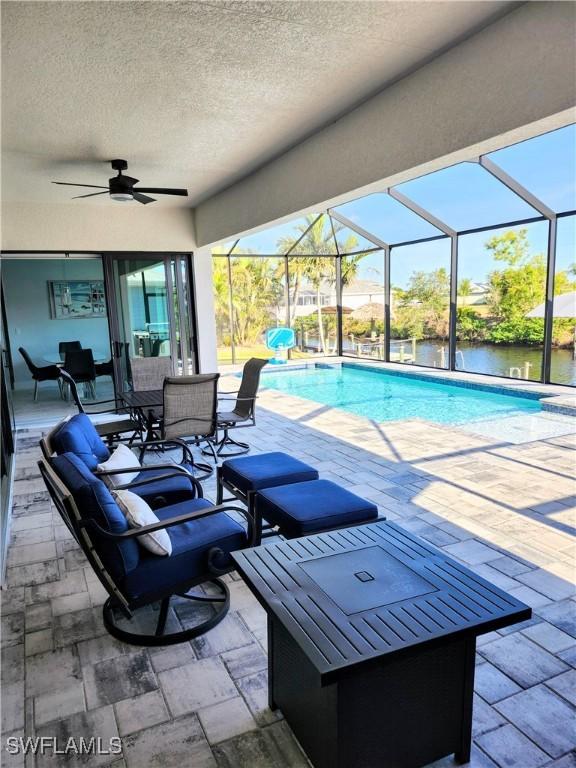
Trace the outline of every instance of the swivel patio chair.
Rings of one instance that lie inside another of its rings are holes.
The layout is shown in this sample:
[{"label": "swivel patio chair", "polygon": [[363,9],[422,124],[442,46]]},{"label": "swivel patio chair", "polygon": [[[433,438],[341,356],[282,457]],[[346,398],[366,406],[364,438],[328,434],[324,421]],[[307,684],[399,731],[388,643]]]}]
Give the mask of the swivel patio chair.
[{"label": "swivel patio chair", "polygon": [[81,382],[84,386],[84,394],[89,391],[94,399],[96,396],[96,389],[95,385],[96,373],[92,349],[68,349],[65,355],[65,359],[63,369],[73,378],[77,385]]},{"label": "swivel patio chair", "polygon": [[[114,497],[102,481],[93,475],[75,454],[66,453],[53,459],[39,461],[40,471],[55,506],[108,594],[103,610],[104,626],[111,635],[124,642],[146,646],[163,646],[187,641],[204,633],[222,621],[229,608],[230,597],[228,587],[219,577],[234,569],[229,552],[250,546],[254,537],[250,515],[241,507],[215,506],[205,499],[199,498],[156,509],[157,522],[137,528],[130,528]],[[191,626],[179,615],[184,600],[171,611],[171,601],[175,596],[199,603],[204,616],[208,605],[212,605],[214,613],[200,623]],[[140,537],[162,530],[168,533],[172,550],[170,555],[159,556],[139,546]],[[216,595],[189,591],[203,584],[210,584],[216,591]],[[246,528],[230,516],[228,512],[239,514],[246,520]],[[157,617],[149,632],[144,625]]]},{"label": "swivel patio chair", "polygon": [[60,370],[60,377],[75,403],[79,413],[84,413],[90,416],[105,414],[110,414],[112,419],[94,424],[95,429],[99,436],[107,441],[109,445],[126,441],[131,445],[136,438],[142,439],[143,426],[133,418],[117,418],[118,415],[124,414],[128,415],[128,410],[115,398],[96,402],[90,405],[97,406],[107,406],[100,410],[91,409],[86,411],[78,393],[76,382],[65,370]]},{"label": "swivel patio chair", "polygon": [[33,398],[35,402],[38,397],[38,389],[39,383],[46,381],[57,381],[61,397],[62,395],[62,388],[60,378],[60,370],[57,365],[38,366],[34,363],[26,350],[20,346],[19,351],[23,358],[30,372],[35,383]]},{"label": "swivel patio chair", "polygon": [[65,341],[59,342],[59,354],[62,361],[64,361],[66,354],[68,350],[78,350],[82,349],[81,341],[75,340],[73,341]]},{"label": "swivel patio chair", "polygon": [[134,391],[142,391],[159,390],[163,388],[164,380],[173,374],[172,361],[170,357],[135,357],[130,360],[131,365],[132,383],[132,387]]},{"label": "swivel patio chair", "polygon": [[[83,413],[64,419],[40,439],[40,446],[44,457],[48,460],[57,455],[72,453],[95,475],[105,479],[111,475],[115,489],[127,488],[131,491],[133,482],[139,486],[136,492],[153,508],[194,498],[197,492],[200,498],[203,494],[199,482],[205,476],[198,473],[206,468],[196,464],[189,447],[182,441],[175,439],[168,441],[171,447],[179,447],[182,451],[182,459],[180,464],[168,463],[139,466],[136,456],[124,467],[104,470],[97,468],[111,458],[111,447],[105,444],[87,415]],[[179,474],[174,475],[175,472],[185,474],[193,478],[194,486],[191,491],[189,482]],[[126,475],[126,484],[120,484],[118,477]],[[143,443],[136,443],[131,447],[140,448]]]},{"label": "swivel patio chair", "polygon": [[[224,431],[217,445],[216,454],[220,457],[230,457],[247,453],[250,449],[250,445],[235,440],[229,436],[229,430],[254,426],[256,422],[255,415],[255,407],[261,372],[262,368],[269,362],[265,359],[251,358],[244,365],[241,383],[237,393],[229,392],[221,393],[225,395],[236,395],[236,398],[226,397],[219,397],[219,402],[235,400],[234,408],[230,411],[218,411],[218,428]],[[237,446],[239,450],[226,451],[226,446]]]}]

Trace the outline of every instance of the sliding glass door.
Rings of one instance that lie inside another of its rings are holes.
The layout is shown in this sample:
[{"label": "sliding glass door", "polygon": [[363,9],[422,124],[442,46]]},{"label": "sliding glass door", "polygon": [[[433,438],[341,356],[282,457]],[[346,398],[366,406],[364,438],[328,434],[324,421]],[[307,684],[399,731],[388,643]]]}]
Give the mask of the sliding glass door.
[{"label": "sliding glass door", "polygon": [[123,255],[107,256],[107,279],[110,308],[114,373],[117,391],[132,390],[132,361],[136,358],[168,358],[171,362],[171,370],[174,375],[183,375],[195,372],[194,337],[190,301],[188,261],[186,256],[144,255]]}]

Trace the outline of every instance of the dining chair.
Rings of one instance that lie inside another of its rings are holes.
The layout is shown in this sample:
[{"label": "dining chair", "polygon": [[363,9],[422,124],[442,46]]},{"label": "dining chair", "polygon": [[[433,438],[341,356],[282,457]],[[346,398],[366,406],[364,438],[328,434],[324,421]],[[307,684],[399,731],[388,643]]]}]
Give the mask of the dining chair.
[{"label": "dining chair", "polygon": [[81,341],[75,340],[73,341],[63,341],[59,342],[59,354],[62,361],[64,361],[67,350],[77,350],[82,349]]},{"label": "dining chair", "polygon": [[23,358],[30,372],[35,383],[33,398],[36,402],[38,395],[38,387],[40,382],[49,381],[57,381],[58,383],[60,394],[62,397],[62,389],[60,377],[60,369],[55,365],[38,366],[34,363],[26,350],[20,346],[19,351]]},{"label": "dining chair", "polygon": [[96,385],[95,387],[96,373],[92,349],[67,349],[63,368],[74,380],[78,384],[83,384],[84,388],[84,396],[87,396],[87,390],[90,390],[92,397],[96,398]]}]

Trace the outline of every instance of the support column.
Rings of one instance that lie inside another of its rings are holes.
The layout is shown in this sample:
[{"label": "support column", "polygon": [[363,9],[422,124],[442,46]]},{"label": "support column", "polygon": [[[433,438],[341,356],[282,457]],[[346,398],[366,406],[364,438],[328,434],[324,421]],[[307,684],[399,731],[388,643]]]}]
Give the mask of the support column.
[{"label": "support column", "polygon": [[193,255],[194,277],[194,308],[197,320],[197,336],[199,367],[199,372],[206,373],[218,371],[217,354],[217,343],[215,309],[213,290],[212,269],[212,255],[211,248],[207,247],[196,250]]}]

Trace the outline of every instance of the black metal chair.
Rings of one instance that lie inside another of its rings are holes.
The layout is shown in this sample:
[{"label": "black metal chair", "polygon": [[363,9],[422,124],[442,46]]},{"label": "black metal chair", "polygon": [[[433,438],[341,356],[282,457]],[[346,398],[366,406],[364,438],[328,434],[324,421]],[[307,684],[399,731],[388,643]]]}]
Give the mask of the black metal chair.
[{"label": "black metal chair", "polygon": [[141,439],[144,426],[132,418],[119,419],[115,417],[121,414],[128,414],[129,412],[119,399],[113,398],[92,403],[93,406],[108,406],[100,410],[94,410],[86,411],[80,398],[76,384],[72,376],[65,370],[60,370],[60,376],[64,386],[71,395],[79,413],[84,413],[89,416],[104,414],[110,414],[113,420],[95,424],[96,432],[110,445],[119,442],[127,441],[130,446],[136,438]]},{"label": "black metal chair", "polygon": [[62,395],[62,389],[60,377],[60,370],[57,365],[38,366],[34,363],[26,350],[20,346],[19,351],[23,358],[30,372],[35,383],[33,399],[36,401],[38,396],[38,387],[40,382],[49,381],[57,381],[61,397]]},{"label": "black metal chair", "polygon": [[[99,579],[109,596],[103,607],[104,625],[109,633],[121,641],[144,646],[161,646],[188,641],[217,625],[225,616],[229,608],[230,597],[228,587],[219,577],[234,569],[229,552],[252,545],[254,538],[252,519],[245,509],[226,505],[216,506],[203,497],[199,483],[181,467],[174,467],[172,474],[188,477],[191,487],[195,486],[199,497],[153,510],[159,522],[136,528],[130,528],[114,497],[100,478],[96,477],[72,452],[48,459],[41,459],[38,464],[53,503]],[[171,539],[172,555],[163,557],[138,547],[138,537],[165,529]],[[171,606],[171,599],[176,596],[200,603],[203,617],[211,604],[214,611],[202,622],[191,626],[182,614],[183,602]],[[217,594],[190,593],[193,587],[210,583]],[[246,528],[230,516],[228,512],[239,514],[246,520]]]},{"label": "black metal chair", "polygon": [[[229,457],[247,453],[250,449],[249,445],[235,440],[229,436],[229,430],[254,426],[256,422],[255,415],[255,406],[262,368],[269,362],[265,359],[251,358],[244,365],[240,387],[237,393],[230,392],[220,393],[226,395],[231,395],[235,394],[235,398],[227,397],[219,397],[219,402],[230,400],[235,400],[234,408],[230,411],[218,411],[217,417],[218,421],[218,428],[222,430],[222,437],[217,443],[216,454],[220,457]],[[225,451],[227,446],[236,446],[241,450]]]},{"label": "black metal chair", "polygon": [[63,369],[73,378],[77,385],[80,383],[84,385],[84,390],[85,396],[88,387],[94,399],[97,392],[95,386],[96,372],[92,349],[67,349]]},{"label": "black metal chair", "polygon": [[73,341],[64,341],[59,343],[59,352],[61,360],[64,361],[66,354],[68,350],[78,350],[82,349],[81,341],[75,340]]}]

